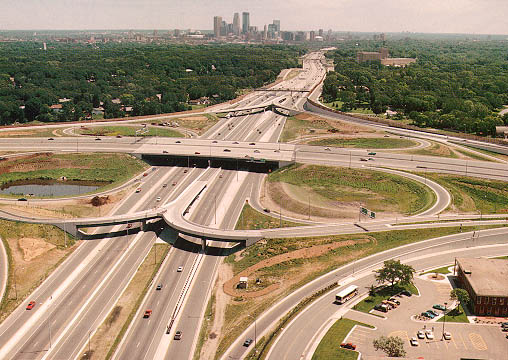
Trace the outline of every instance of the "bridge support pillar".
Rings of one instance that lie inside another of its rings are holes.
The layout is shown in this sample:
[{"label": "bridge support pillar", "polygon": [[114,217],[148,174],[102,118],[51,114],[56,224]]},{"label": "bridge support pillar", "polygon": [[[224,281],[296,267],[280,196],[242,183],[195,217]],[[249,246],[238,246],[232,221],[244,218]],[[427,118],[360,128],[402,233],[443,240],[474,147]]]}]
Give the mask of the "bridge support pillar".
[{"label": "bridge support pillar", "polygon": [[144,220],[143,219],[141,229],[143,232],[147,231],[147,222],[148,221]]},{"label": "bridge support pillar", "polygon": [[207,242],[206,238],[202,238],[202,251],[205,252],[207,244]]}]

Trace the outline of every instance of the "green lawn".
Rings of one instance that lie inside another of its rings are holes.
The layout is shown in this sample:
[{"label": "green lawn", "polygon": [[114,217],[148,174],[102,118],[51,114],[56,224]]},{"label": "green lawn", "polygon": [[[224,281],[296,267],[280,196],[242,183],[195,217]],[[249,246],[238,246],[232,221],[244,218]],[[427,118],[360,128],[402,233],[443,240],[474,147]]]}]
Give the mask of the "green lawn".
[{"label": "green lawn", "polygon": [[358,352],[340,348],[340,345],[344,340],[346,336],[355,325],[373,328],[373,326],[352,320],[343,317],[335,322],[320,342],[313,355],[311,360],[356,360],[358,356]]},{"label": "green lawn", "polygon": [[374,296],[369,295],[369,296],[354,306],[353,309],[367,313],[373,309],[376,305],[380,304],[382,300],[385,300],[399,293],[403,290],[407,290],[414,294],[418,294],[418,291],[414,285],[410,285],[402,286],[397,284],[392,287],[388,286],[383,287],[376,291]]},{"label": "green lawn", "polygon": [[327,146],[350,148],[380,149],[392,149],[413,147],[417,145],[415,142],[407,139],[393,138],[362,138],[348,139],[328,138],[324,139],[316,140],[309,142],[310,145]]},{"label": "green lawn", "polygon": [[300,119],[296,117],[290,117],[286,119],[284,128],[280,138],[280,142],[288,142],[296,139],[302,136],[313,134],[311,129],[320,129],[327,130],[333,128],[325,121],[312,121]]},{"label": "green lawn", "polygon": [[182,133],[171,129],[156,127],[151,126],[147,127],[148,131],[142,134],[136,134],[136,130],[142,129],[142,126],[100,126],[96,127],[92,127],[80,128],[78,131],[79,133],[84,135],[101,136],[125,136],[129,137],[140,136],[149,136],[172,137],[185,137]]},{"label": "green lawn", "polygon": [[405,214],[415,214],[429,208],[435,202],[435,195],[429,188],[417,182],[400,176],[377,171],[313,165],[307,165],[303,166],[296,164],[291,166],[277,170],[268,176],[268,182],[282,182],[301,187],[310,194],[315,193],[328,200],[348,203],[355,202],[359,203],[371,210],[376,212],[389,211]]},{"label": "green lawn", "polygon": [[489,162],[496,161],[481,155],[460,149],[456,149],[454,150],[466,156],[476,160],[485,161],[491,161]]},{"label": "green lawn", "polygon": [[[255,210],[250,205],[246,204],[243,208],[235,228],[237,230],[253,230],[262,229],[277,228],[281,227],[281,223],[279,219],[266,215]],[[287,227],[302,226],[303,224],[282,220],[282,227]]]},{"label": "green lawn", "polygon": [[448,268],[451,266],[445,266],[425,272],[422,274],[433,274],[437,273],[446,275],[447,274],[451,273]]},{"label": "green lawn", "polygon": [[467,323],[469,322],[467,318],[467,316],[463,309],[461,305],[459,305],[459,307],[449,311],[446,315],[438,319],[437,322],[443,322],[446,317],[446,322],[450,322]]}]

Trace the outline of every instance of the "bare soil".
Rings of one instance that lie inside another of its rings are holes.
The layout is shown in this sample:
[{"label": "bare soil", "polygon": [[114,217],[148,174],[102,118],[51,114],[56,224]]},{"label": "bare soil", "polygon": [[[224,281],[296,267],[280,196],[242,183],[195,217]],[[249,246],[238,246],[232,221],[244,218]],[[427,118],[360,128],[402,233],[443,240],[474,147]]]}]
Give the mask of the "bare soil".
[{"label": "bare soil", "polygon": [[52,244],[48,243],[42,239],[38,238],[20,238],[18,241],[19,248],[20,248],[23,254],[23,260],[28,262],[41,255],[57,247]]}]

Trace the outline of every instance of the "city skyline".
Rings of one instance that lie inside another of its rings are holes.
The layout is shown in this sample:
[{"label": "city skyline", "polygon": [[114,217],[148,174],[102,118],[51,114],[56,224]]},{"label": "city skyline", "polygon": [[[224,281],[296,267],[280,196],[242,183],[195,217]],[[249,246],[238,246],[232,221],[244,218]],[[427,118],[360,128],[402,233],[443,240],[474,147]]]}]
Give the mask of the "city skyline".
[{"label": "city skyline", "polygon": [[508,10],[508,3],[500,0],[487,0],[480,2],[469,0],[450,0],[446,3],[436,0],[430,0],[424,3],[410,4],[402,0],[387,0],[382,3],[372,0],[353,1],[343,0],[332,3],[322,0],[315,0],[310,3],[299,0],[290,0],[282,5],[263,0],[254,3],[212,0],[206,2],[194,0],[169,4],[159,0],[146,0],[141,7],[137,1],[123,0],[120,5],[118,0],[86,1],[50,0],[43,3],[37,0],[27,0],[21,3],[5,3],[0,5],[0,30],[47,30],[130,29],[182,29],[213,30],[213,24],[209,19],[218,15],[232,23],[234,13],[250,12],[250,25],[260,29],[274,19],[280,19],[284,26],[284,30],[293,31],[301,30],[306,31],[322,28],[338,31],[371,32],[405,32],[489,34],[508,34],[503,17]]}]

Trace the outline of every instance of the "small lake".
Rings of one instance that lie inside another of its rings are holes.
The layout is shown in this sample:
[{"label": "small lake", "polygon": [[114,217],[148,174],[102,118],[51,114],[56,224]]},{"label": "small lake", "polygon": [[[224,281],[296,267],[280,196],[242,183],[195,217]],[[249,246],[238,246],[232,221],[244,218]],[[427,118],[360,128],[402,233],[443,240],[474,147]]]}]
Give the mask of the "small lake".
[{"label": "small lake", "polygon": [[0,194],[6,194],[27,197],[61,197],[78,195],[92,192],[107,184],[88,182],[63,182],[48,180],[50,181],[42,180],[29,180],[25,181],[18,181],[5,184],[0,188]]}]

